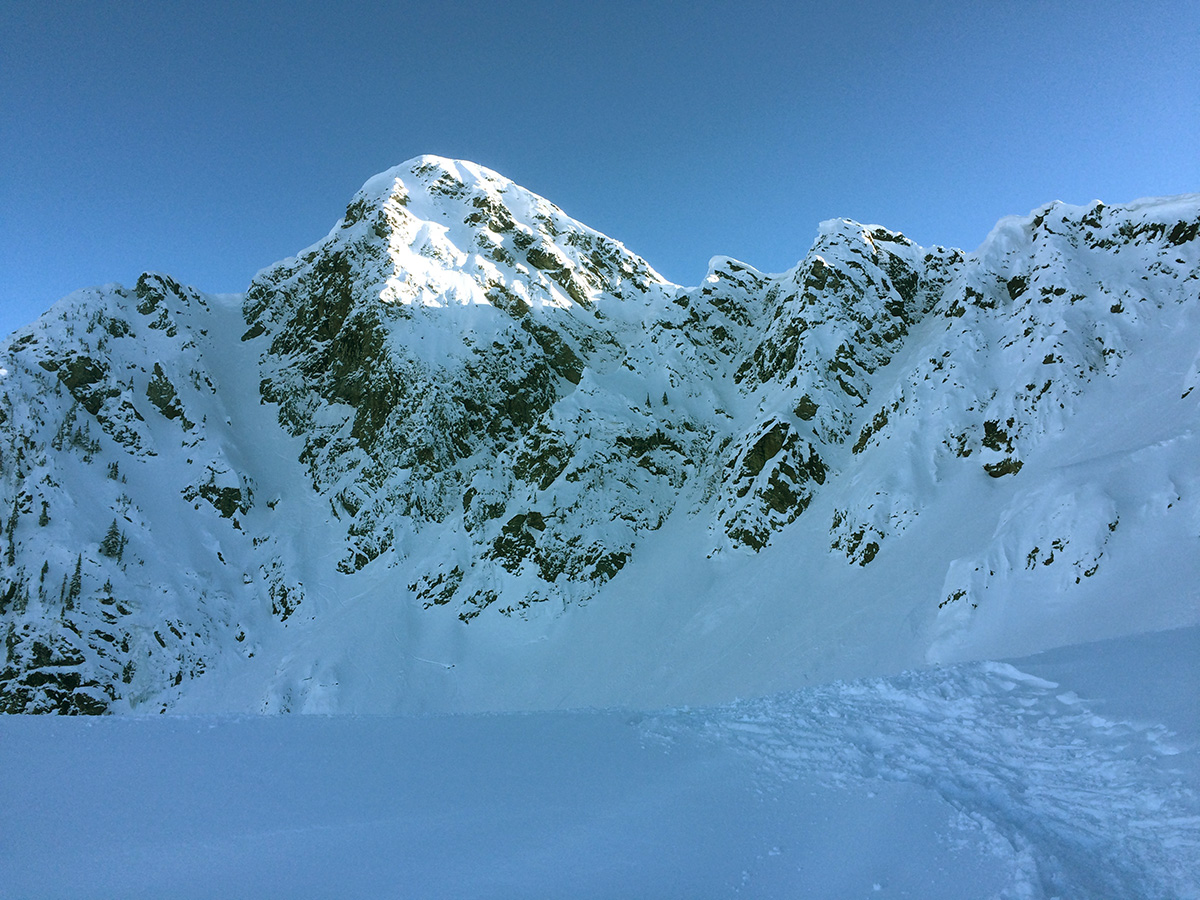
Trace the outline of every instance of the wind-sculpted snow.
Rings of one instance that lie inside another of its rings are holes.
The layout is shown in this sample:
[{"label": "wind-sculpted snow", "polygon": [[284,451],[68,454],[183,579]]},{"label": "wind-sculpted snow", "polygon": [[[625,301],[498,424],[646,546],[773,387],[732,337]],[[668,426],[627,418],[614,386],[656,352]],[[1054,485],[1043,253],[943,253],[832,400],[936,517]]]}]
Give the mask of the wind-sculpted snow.
[{"label": "wind-sculpted snow", "polygon": [[649,720],[643,727],[657,740],[674,741],[695,732],[718,744],[734,744],[758,764],[766,793],[777,791],[776,784],[801,778],[834,785],[843,790],[868,790],[873,782],[906,782],[936,792],[997,843],[997,852],[1009,858],[1010,883],[996,896],[1008,898],[1089,897],[1200,897],[1200,799],[1194,782],[1196,747],[1183,747],[1162,725],[1140,725],[1106,719],[1071,691],[1003,663],[984,662],[866,681],[841,683],[739,703],[716,710],[683,711]]},{"label": "wind-sculpted snow", "polygon": [[423,156],[368,180],[325,239],[259,273],[244,296],[213,297],[148,272],[131,291],[116,284],[74,295],[0,347],[0,616],[7,641],[0,696],[4,709],[63,712],[169,708],[189,698],[207,709],[426,710],[694,699],[716,700],[798,679],[883,671],[1190,623],[1200,615],[1200,469],[1192,438],[1200,416],[1200,196],[1043,209],[1002,221],[976,252],[921,247],[885,228],[832,219],[796,268],[777,275],[719,256],[696,288],[671,285],[634,253],[496,173],[470,163]]}]

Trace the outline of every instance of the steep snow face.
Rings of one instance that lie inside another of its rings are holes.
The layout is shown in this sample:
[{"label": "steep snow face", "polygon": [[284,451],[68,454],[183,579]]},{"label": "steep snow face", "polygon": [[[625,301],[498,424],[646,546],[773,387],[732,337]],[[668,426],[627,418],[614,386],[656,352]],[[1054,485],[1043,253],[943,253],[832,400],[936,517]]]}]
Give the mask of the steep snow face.
[{"label": "steep snow face", "polygon": [[222,324],[237,318],[237,301],[202,294],[148,272],[131,291],[116,285],[70,295],[32,326],[13,335],[0,350],[0,490],[6,517],[0,612],[4,620],[6,659],[0,678],[0,708],[10,712],[98,712],[119,699],[133,705],[159,696],[204,671],[212,657],[244,643],[255,613],[248,589],[256,577],[241,523],[256,498],[251,431],[232,419],[227,399],[237,396],[235,376],[220,377]]},{"label": "steep snow face", "polygon": [[[1196,350],[1200,280],[1197,197],[1112,207],[1050,205],[1025,218],[1005,219],[945,285],[920,356],[901,366],[857,438],[859,485],[844,497],[840,541],[849,556],[862,559],[859,533],[880,541],[898,532],[937,495],[930,489],[973,469],[1006,483],[986,545],[947,566],[934,659],[950,654],[965,634],[1029,621],[1027,635],[1045,626],[1046,608],[1066,603],[1079,586],[1111,565],[1159,567],[1169,580],[1185,577],[1172,587],[1126,570],[1119,580],[1132,595],[1166,589],[1182,609],[1196,604],[1196,590],[1187,586],[1191,568],[1174,554],[1188,555],[1198,515],[1192,442],[1198,412],[1189,379]],[[1142,597],[1124,614],[1154,617],[1161,602]],[[896,457],[903,468],[882,463]]]},{"label": "steep snow face", "polygon": [[635,254],[497,174],[472,164],[424,156],[368,180],[326,239],[258,274],[244,297],[212,297],[147,273],[132,291],[116,285],[74,295],[0,347],[0,508],[5,514],[0,599],[7,646],[0,695],[9,711],[193,708],[216,710],[452,710],[718,701],[822,678],[887,673],[904,666],[1009,653],[1197,621],[1200,463],[1192,445],[1200,376],[1200,196],[1081,208],[1055,204],[1002,222],[975,253],[920,247],[886,228],[833,220],[794,270],[772,275],[720,256],[697,288],[669,285]]}]

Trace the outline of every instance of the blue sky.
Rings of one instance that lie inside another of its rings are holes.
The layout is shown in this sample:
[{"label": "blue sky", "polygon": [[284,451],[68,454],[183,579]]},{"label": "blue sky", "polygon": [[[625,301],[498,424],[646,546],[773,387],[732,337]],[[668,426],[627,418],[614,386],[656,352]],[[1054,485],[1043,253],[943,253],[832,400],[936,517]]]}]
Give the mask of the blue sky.
[{"label": "blue sky", "polygon": [[976,247],[999,217],[1051,200],[1108,202],[1200,190],[1200,3],[670,3],[628,2],[357,3],[9,2],[0,4],[0,334],[25,324],[70,290],[159,270],[207,291],[242,291],[257,270],[322,238],[368,176],[423,152],[473,159],[550,198],[570,214],[624,242],[672,280],[694,285],[714,254],[733,255],[769,272],[786,269],[805,253],[821,219],[844,216],[901,230],[920,243]]}]

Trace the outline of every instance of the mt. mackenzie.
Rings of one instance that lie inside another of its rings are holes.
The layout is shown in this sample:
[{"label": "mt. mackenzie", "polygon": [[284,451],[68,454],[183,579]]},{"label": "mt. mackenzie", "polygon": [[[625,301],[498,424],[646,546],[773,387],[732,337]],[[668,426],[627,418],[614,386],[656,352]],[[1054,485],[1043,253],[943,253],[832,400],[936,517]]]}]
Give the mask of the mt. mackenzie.
[{"label": "mt. mackenzie", "polygon": [[244,295],[207,295],[160,274],[75,293],[0,345],[0,623],[5,643],[0,706],[6,712],[277,711],[346,712],[453,711],[701,703],[936,663],[1005,655],[1200,622],[1200,195],[1081,207],[1056,203],[1001,221],[976,252],[918,247],[898,233],[841,219],[823,223],[814,245],[792,271],[771,275],[719,256],[697,288],[669,284],[644,260],[499,175],[470,163],[423,156],[368,180],[325,239],[259,273]]}]

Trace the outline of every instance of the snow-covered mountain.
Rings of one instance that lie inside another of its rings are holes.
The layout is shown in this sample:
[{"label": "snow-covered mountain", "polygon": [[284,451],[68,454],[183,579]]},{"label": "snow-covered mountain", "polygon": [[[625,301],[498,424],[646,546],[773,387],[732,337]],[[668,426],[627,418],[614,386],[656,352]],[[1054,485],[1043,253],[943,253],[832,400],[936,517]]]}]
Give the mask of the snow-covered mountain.
[{"label": "snow-covered mountain", "polygon": [[424,156],[368,180],[327,238],[258,274],[245,295],[207,295],[158,274],[74,294],[0,345],[0,625],[6,636],[0,707],[8,711],[450,711],[717,702],[841,677],[891,674],[908,667],[1001,655],[1200,622],[1200,391],[1200,195],[1078,208],[1057,203],[1002,221],[976,252],[918,247],[899,233],[842,220],[823,223],[815,244],[793,270],[773,275],[718,257],[698,288],[671,285],[628,249],[497,174],[469,163]]}]

